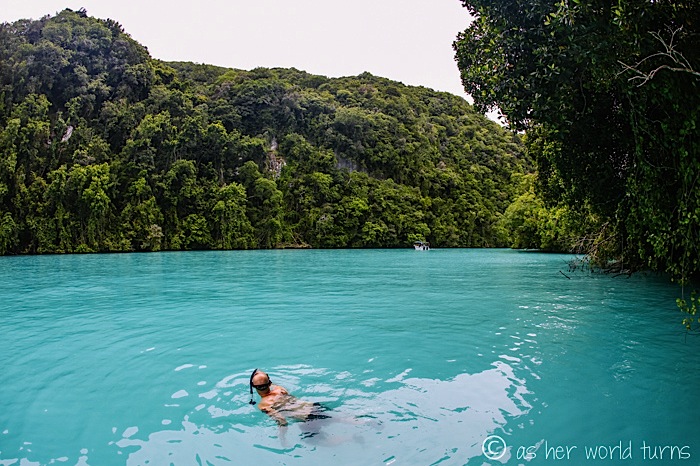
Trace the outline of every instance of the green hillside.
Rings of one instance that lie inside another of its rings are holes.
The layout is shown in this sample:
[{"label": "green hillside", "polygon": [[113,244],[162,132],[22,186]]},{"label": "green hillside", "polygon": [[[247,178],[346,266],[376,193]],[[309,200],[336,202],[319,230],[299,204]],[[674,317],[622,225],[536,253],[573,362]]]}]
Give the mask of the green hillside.
[{"label": "green hillside", "polygon": [[115,22],[88,17],[84,11],[64,11],[55,16],[0,25],[0,254],[30,253],[268,248],[308,246],[322,248],[351,247],[405,247],[418,238],[439,247],[505,246],[511,244],[510,232],[504,227],[503,215],[510,204],[527,189],[531,165],[518,138],[476,112],[464,99],[450,94],[402,84],[365,73],[355,77],[327,78],[292,69],[259,69],[244,71],[190,63],[167,63],[154,59]]}]

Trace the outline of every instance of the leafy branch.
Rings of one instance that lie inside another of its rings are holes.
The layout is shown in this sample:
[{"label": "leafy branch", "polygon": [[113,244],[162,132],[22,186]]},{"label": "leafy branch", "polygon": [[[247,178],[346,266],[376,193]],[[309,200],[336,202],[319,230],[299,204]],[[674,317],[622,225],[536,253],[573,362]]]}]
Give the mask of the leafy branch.
[{"label": "leafy branch", "polygon": [[694,325],[694,323],[700,324],[700,320],[696,316],[698,312],[698,308],[700,307],[700,296],[697,290],[696,290],[691,293],[689,302],[682,298],[677,298],[676,302],[679,309],[689,316],[683,319],[683,324],[688,331],[698,331],[697,325]]}]

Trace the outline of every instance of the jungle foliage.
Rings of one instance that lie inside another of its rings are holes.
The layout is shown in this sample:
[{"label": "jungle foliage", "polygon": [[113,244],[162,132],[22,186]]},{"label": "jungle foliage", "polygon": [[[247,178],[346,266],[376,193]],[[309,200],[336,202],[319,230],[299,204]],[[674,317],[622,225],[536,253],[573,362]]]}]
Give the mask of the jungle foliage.
[{"label": "jungle foliage", "polygon": [[571,208],[584,207],[601,216],[610,233],[602,258],[625,255],[631,264],[667,271],[680,280],[698,272],[700,265],[700,196],[697,188],[700,171],[700,143],[698,129],[700,114],[700,44],[699,36],[700,12],[697,2],[684,0],[653,2],[634,0],[611,2],[604,0],[541,1],[507,0],[493,1],[463,0],[477,20],[454,43],[465,86],[474,95],[477,108],[501,107],[513,126],[528,131],[528,148],[538,165],[537,193],[549,204],[564,200]]},{"label": "jungle foliage", "polygon": [[292,69],[258,69],[246,71],[192,63],[165,63],[154,59],[114,21],[91,18],[83,11],[66,11],[34,21],[24,20],[0,25],[0,254],[267,248],[305,246],[325,248],[348,247],[405,247],[417,239],[442,247],[504,246],[512,242],[502,215],[521,191],[525,174],[533,170],[519,137],[481,116],[462,98],[369,75],[331,79]]},{"label": "jungle foliage", "polygon": [[[550,209],[562,204],[571,212],[582,212],[593,223],[585,250],[601,267],[622,266],[629,270],[648,269],[667,273],[684,285],[700,273],[700,4],[695,0],[555,0],[462,0],[476,20],[458,38],[454,45],[465,88],[474,96],[477,109],[500,108],[514,127],[527,131],[527,151],[536,161],[538,173],[534,191],[519,200],[520,204],[538,202]],[[681,299],[678,305],[690,314],[687,326],[695,320],[696,306]]]}]

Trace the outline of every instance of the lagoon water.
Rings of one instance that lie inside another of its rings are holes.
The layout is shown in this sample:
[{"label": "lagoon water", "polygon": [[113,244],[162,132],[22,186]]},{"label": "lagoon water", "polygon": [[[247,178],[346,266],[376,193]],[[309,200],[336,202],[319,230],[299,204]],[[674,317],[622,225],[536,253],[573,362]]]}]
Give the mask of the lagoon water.
[{"label": "lagoon water", "polygon": [[[420,252],[408,250],[252,251],[14,257],[0,257],[0,465],[68,464],[73,465],[308,465],[335,464],[381,465],[584,464],[700,464],[699,338],[684,335],[674,301],[680,289],[657,276],[638,275],[630,278],[568,271],[569,256],[501,250],[435,250]],[[283,436],[274,422],[249,404],[249,375],[257,366],[270,373],[271,378],[296,396],[330,406],[333,419],[291,424]]]}]

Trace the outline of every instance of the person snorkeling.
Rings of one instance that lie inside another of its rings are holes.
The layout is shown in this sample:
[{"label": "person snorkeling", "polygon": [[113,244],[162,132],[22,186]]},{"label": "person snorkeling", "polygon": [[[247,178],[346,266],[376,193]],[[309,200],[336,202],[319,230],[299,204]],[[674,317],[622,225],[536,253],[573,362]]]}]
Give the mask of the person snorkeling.
[{"label": "person snorkeling", "polygon": [[287,426],[289,418],[291,419],[303,422],[322,419],[328,419],[332,416],[323,413],[328,410],[322,404],[300,400],[289,394],[287,390],[281,386],[272,384],[268,374],[256,368],[251,375],[250,380],[250,391],[251,397],[250,404],[257,404],[253,399],[253,388],[261,398],[257,408],[275,420],[280,427]]}]

